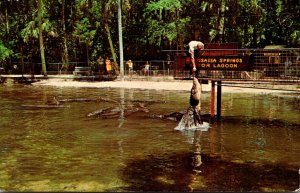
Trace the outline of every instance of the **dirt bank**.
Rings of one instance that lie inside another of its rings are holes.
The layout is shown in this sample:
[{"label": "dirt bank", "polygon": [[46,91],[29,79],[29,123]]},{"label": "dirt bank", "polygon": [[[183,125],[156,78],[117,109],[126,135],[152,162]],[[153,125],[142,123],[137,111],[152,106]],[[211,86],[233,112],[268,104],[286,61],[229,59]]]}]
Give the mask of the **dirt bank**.
[{"label": "dirt bank", "polygon": [[[167,81],[155,80],[157,81],[151,80],[146,81],[144,80],[135,80],[131,81],[127,80],[123,81],[118,80],[112,81],[75,81],[71,79],[52,78],[52,79],[43,80],[32,84],[38,86],[44,86],[67,87],[77,87],[100,88],[115,88],[138,89],[146,89],[163,90],[167,90],[190,91],[192,84],[192,80],[175,80]],[[222,92],[229,93],[289,93],[293,92],[300,93],[299,85],[288,85],[260,84],[242,84],[244,83],[236,84],[231,84],[224,82],[222,84]],[[202,84],[202,91],[211,91],[211,83],[207,84]]]}]

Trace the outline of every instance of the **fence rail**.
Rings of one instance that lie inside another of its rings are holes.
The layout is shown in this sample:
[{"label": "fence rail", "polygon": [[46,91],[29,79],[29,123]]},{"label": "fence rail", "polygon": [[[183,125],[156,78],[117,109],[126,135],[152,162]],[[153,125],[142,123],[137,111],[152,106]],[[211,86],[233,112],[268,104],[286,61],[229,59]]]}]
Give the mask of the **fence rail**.
[{"label": "fence rail", "polygon": [[[254,81],[274,81],[299,82],[300,78],[300,48],[285,48],[283,49],[206,49],[203,55],[212,56],[217,55],[222,56],[231,55],[238,56],[251,55],[252,59],[249,63],[250,67],[250,70],[244,71],[220,70],[200,70],[198,74],[200,78],[205,79],[233,80]],[[173,60],[151,60],[147,61],[137,60],[133,61],[133,68],[130,72],[124,61],[124,72],[125,76],[145,76],[149,77],[162,76],[172,76],[176,79],[191,78],[190,67],[190,61],[178,62],[179,53],[174,51]],[[2,74],[41,74],[41,63],[21,63],[13,62],[11,65],[2,67]],[[83,67],[88,66],[88,62],[70,62],[68,68],[64,69],[62,62],[57,62],[55,63],[47,63],[47,72],[49,75],[66,74],[73,74],[75,67],[79,66]],[[89,65],[94,73],[101,73],[101,68],[97,62],[90,62]],[[183,55],[187,56],[185,51]]]},{"label": "fence rail", "polygon": [[[239,71],[225,68],[217,70],[207,70],[200,66],[207,66],[199,61],[198,65],[198,69],[196,74],[199,78],[206,79],[231,80],[255,81],[288,82],[300,82],[300,48],[288,48],[290,49],[211,49],[205,50],[199,58],[211,57],[222,58],[226,58],[226,56],[235,57],[248,56],[249,60],[249,69],[247,70]],[[177,61],[175,67],[175,73],[174,77],[178,79],[183,78],[187,78],[191,76],[191,72],[189,71],[191,63],[186,55],[182,61],[182,59]],[[230,50],[230,56],[228,50]]]}]

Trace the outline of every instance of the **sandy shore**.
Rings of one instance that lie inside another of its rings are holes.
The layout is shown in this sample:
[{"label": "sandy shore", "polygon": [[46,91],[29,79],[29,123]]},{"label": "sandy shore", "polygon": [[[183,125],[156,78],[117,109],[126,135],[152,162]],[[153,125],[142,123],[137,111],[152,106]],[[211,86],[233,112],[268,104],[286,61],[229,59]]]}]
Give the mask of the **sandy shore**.
[{"label": "sandy shore", "polygon": [[[98,88],[114,88],[137,89],[152,89],[157,90],[190,91],[192,84],[192,80],[185,80],[159,81],[147,80],[149,81],[141,80],[131,80],[133,81],[126,80],[122,81],[118,80],[112,81],[96,81],[92,82],[84,81],[75,81],[71,79],[63,79],[56,78],[50,79],[40,81],[32,84],[38,86],[44,86],[67,87],[75,87]],[[273,85],[268,87],[269,89],[254,88],[253,85],[248,85],[250,84],[245,85],[241,84],[231,86],[223,82],[222,92],[231,93],[287,93],[291,92],[295,93],[295,91],[299,93],[300,89],[297,89],[297,85],[286,85],[278,87]],[[202,84],[202,91],[211,91],[211,83],[207,84]]]}]

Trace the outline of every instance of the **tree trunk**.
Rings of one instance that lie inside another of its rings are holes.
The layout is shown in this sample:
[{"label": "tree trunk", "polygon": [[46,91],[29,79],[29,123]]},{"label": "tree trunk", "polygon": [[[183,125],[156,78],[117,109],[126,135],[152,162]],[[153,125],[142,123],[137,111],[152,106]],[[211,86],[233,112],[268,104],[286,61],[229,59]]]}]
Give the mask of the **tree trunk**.
[{"label": "tree trunk", "polygon": [[224,0],[221,0],[220,5],[219,11],[218,12],[217,25],[218,33],[214,39],[215,42],[223,42],[224,38],[224,31],[225,17],[224,19],[225,5],[226,7]]},{"label": "tree trunk", "polygon": [[89,44],[87,40],[86,44],[86,48],[87,62],[88,66],[90,66],[89,61]]},{"label": "tree trunk", "polygon": [[183,37],[180,33],[179,35],[179,39],[178,37],[179,41],[179,46],[182,54],[183,52],[184,54],[184,46]]},{"label": "tree trunk", "polygon": [[110,29],[108,23],[109,23],[109,19],[108,19],[110,14],[109,13],[110,8],[109,10],[110,5],[109,1],[105,3],[105,5],[103,13],[103,21],[107,36],[110,47],[111,52],[113,59],[114,62],[113,63],[112,67],[118,75],[119,72],[117,63],[116,56],[113,46],[112,37],[111,39]]},{"label": "tree trunk", "polygon": [[10,33],[9,26],[9,20],[8,16],[9,18],[8,14],[8,10],[6,9],[8,9],[6,6],[5,11],[5,13],[6,25],[5,25],[7,33],[8,35]]},{"label": "tree trunk", "polygon": [[68,48],[67,45],[67,34],[66,30],[65,15],[65,0],[63,0],[62,3],[62,15],[63,31],[64,34],[63,39],[63,44],[64,50],[63,59],[62,63],[63,61],[62,70],[63,68],[66,72],[68,70],[69,64]]},{"label": "tree trunk", "polygon": [[118,74],[118,67],[116,57],[115,51],[114,50],[112,41],[109,27],[107,23],[106,22],[105,27],[106,31],[108,40],[109,42],[110,47],[112,56],[113,58],[114,64],[112,66]]},{"label": "tree trunk", "polygon": [[23,46],[21,46],[20,49],[21,60],[22,70],[22,78],[24,74],[24,59],[23,50]]},{"label": "tree trunk", "polygon": [[220,17],[221,17],[219,25],[219,29],[220,39],[222,43],[225,41],[225,16],[224,18],[225,14],[226,6],[226,2],[223,0],[221,2],[221,12]]},{"label": "tree trunk", "polygon": [[243,46],[245,46],[247,44],[248,40],[248,20],[244,25],[244,31],[243,29],[244,33],[243,36],[244,34],[243,42]]},{"label": "tree trunk", "polygon": [[42,14],[43,0],[38,0],[38,24],[39,36],[40,50],[42,66],[42,74],[45,76],[47,76],[47,74],[45,58],[44,45],[43,38],[42,19]]}]

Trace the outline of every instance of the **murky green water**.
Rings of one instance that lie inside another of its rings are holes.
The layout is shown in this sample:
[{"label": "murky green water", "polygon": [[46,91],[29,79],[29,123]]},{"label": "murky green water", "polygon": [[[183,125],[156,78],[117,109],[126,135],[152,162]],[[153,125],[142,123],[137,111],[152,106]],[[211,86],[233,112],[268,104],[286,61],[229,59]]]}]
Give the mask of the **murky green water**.
[{"label": "murky green water", "polygon": [[[142,90],[39,87],[34,86],[4,84],[0,86],[0,190],[8,191],[168,191],[292,191],[299,188],[300,146],[300,132],[299,128],[300,108],[300,98],[296,95],[223,94],[223,103],[222,110],[223,120],[219,123],[212,123],[211,128],[206,132],[197,132],[183,133],[174,129],[178,122],[150,118],[149,115],[166,114],[186,109],[189,104],[189,92]],[[96,99],[100,97],[115,100],[120,103],[114,103],[102,101],[76,102],[64,103],[65,108],[39,108],[27,107],[22,105],[44,105],[55,96],[59,99],[70,99],[79,98]],[[86,117],[89,113],[101,109],[124,106],[125,111],[114,118],[96,118]],[[126,116],[126,110],[133,106],[136,101],[156,101],[147,106],[150,112],[139,112]],[[210,106],[210,93],[204,93],[202,102],[203,114],[208,114]],[[201,149],[202,166],[198,167],[192,165],[195,151]]]}]

